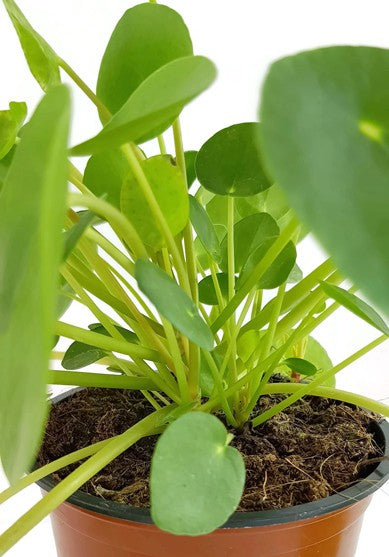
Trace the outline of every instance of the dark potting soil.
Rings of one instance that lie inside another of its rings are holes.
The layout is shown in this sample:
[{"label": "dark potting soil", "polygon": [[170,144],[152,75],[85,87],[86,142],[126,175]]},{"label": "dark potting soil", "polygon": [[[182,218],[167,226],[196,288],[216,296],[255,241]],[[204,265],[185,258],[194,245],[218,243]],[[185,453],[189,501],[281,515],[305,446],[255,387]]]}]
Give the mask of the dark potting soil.
[{"label": "dark potting soil", "polygon": [[[382,451],[375,442],[372,432],[373,415],[347,404],[317,397],[306,397],[257,428],[252,428],[247,423],[242,432],[232,431],[235,437],[231,443],[242,453],[246,467],[246,484],[239,510],[245,511],[277,509],[314,501],[342,490],[367,475],[369,465],[382,455]],[[43,444],[38,459],[40,466],[78,449],[121,433],[151,412],[152,408],[138,391],[89,388],[78,392],[52,407]],[[107,466],[81,488],[85,492],[118,502],[140,507],[149,507],[149,484],[150,462],[157,436],[142,439]],[[284,395],[262,396],[253,414],[257,415],[281,400]],[[53,475],[56,482],[66,477],[79,464],[75,464],[62,469]]]}]

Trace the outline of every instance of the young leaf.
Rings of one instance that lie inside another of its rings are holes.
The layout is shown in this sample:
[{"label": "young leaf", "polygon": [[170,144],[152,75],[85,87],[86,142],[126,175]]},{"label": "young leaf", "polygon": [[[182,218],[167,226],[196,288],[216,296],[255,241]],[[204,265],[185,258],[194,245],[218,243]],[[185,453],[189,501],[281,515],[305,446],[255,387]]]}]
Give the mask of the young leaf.
[{"label": "young leaf", "polygon": [[190,219],[197,235],[204,248],[215,262],[220,262],[221,254],[219,240],[212,222],[205,210],[202,206],[193,196],[189,196],[190,214]]},{"label": "young leaf", "polygon": [[170,321],[175,328],[186,336],[193,342],[206,350],[212,350],[213,346],[213,337],[209,328],[200,315],[196,307],[188,296],[172,278],[153,263],[144,259],[137,259],[135,266],[135,277],[141,290],[164,317]]},{"label": "young leaf", "polygon": [[62,230],[65,213],[65,198],[68,166],[67,153],[67,141],[70,107],[69,92],[63,85],[50,90],[40,103],[29,123],[17,148],[0,197],[0,384],[0,448],[2,463],[9,480],[13,482],[23,474],[33,462],[41,436],[44,419],[47,411],[46,394],[46,376],[53,337],[58,281],[58,269],[62,253]]},{"label": "young leaf", "polygon": [[158,69],[142,82],[125,103],[98,135],[72,149],[73,155],[84,155],[114,148],[130,141],[141,143],[157,136],[170,126],[186,105],[211,85],[216,76],[216,70],[212,62],[203,56],[188,56],[172,61]]},{"label": "young leaf", "polygon": [[[169,156],[159,155],[145,160],[140,163],[173,235],[174,237],[185,228],[189,218],[189,208],[188,195],[183,176],[178,166],[173,165]],[[159,250],[164,244],[164,239],[136,178],[130,173],[123,185],[121,196],[121,210],[128,218],[145,244]]]},{"label": "young leaf", "polygon": [[124,155],[120,149],[116,149],[99,153],[90,157],[85,168],[83,182],[97,197],[105,197],[106,201],[120,209],[120,197],[123,184],[130,172],[129,165]]},{"label": "young leaf", "polygon": [[95,214],[89,210],[83,213],[78,222],[73,225],[70,229],[65,232],[65,237],[64,248],[63,261],[65,261],[79,241],[85,231],[93,222],[95,218]]},{"label": "young leaf", "polygon": [[[210,305],[218,305],[218,299],[211,274],[200,281],[198,286],[199,292],[199,298],[201,302]],[[226,300],[228,294],[228,273],[217,273],[217,280],[219,284],[222,295]]]},{"label": "young leaf", "polygon": [[196,173],[195,166],[195,162],[197,155],[197,151],[191,150],[189,151],[185,151],[184,156],[185,157],[186,173],[188,188],[189,189],[197,178]]},{"label": "young leaf", "polygon": [[323,281],[321,285],[324,291],[328,296],[336,301],[350,311],[380,331],[389,336],[389,327],[378,313],[368,304],[353,294],[339,287]]},{"label": "young leaf", "polygon": [[[260,280],[258,284],[258,288],[263,289],[272,289],[277,287],[284,283],[288,278],[295,264],[296,258],[296,249],[292,241],[288,243],[271,265]],[[262,243],[249,257],[243,267],[236,285],[237,289],[241,287],[247,279],[257,264],[264,256],[276,238],[269,238]]]},{"label": "young leaf", "polygon": [[112,113],[116,113],[140,84],[152,73],[172,60],[193,54],[192,44],[188,30],[180,15],[169,7],[160,4],[142,3],[127,10],[117,24],[113,32],[106,49],[101,63],[97,85],[97,95]]},{"label": "young leaf", "polygon": [[285,359],[282,363],[290,368],[293,372],[299,373],[303,375],[310,376],[314,375],[318,371],[315,365],[305,359],[301,358],[291,357],[292,358]]},{"label": "young leaf", "polygon": [[60,84],[60,73],[56,54],[46,42],[31,26],[17,5],[13,0],[3,0],[5,7],[18,35],[26,60],[32,74],[44,91],[47,91],[51,86]]},{"label": "young leaf", "polygon": [[250,196],[267,189],[271,185],[264,172],[260,159],[256,138],[259,127],[259,123],[244,123],[231,126],[218,132],[207,141],[201,148],[196,159],[196,174],[201,184],[211,192],[222,195],[243,196]]},{"label": "young leaf", "polygon": [[389,262],[388,253],[389,161],[387,145],[389,125],[387,109],[389,78],[389,51],[370,47],[337,46],[305,52],[281,60],[273,64],[264,84],[260,111],[262,124],[261,145],[264,158],[269,171],[276,181],[287,193],[292,206],[333,257],[342,272],[360,287],[385,312],[389,311]]},{"label": "young leaf", "polygon": [[23,102],[9,102],[9,110],[0,111],[0,159],[3,159],[13,147],[19,130],[27,114],[27,105]]},{"label": "young leaf", "polygon": [[153,456],[150,481],[151,499],[151,511],[154,523],[162,529],[178,535],[194,535],[207,534],[223,524],[234,511],[239,503],[243,491],[245,479],[245,469],[242,456],[236,449],[229,446],[229,436],[223,424],[214,416],[199,412],[191,412],[182,416],[168,427],[158,440]]},{"label": "young leaf", "polygon": [[[270,239],[274,240],[275,237],[279,235],[279,228],[275,220],[268,213],[258,213],[245,217],[234,225],[234,239],[235,269],[238,274],[247,260],[263,242]],[[228,263],[227,234],[221,244],[222,258],[220,267],[224,272],[228,272]]]}]

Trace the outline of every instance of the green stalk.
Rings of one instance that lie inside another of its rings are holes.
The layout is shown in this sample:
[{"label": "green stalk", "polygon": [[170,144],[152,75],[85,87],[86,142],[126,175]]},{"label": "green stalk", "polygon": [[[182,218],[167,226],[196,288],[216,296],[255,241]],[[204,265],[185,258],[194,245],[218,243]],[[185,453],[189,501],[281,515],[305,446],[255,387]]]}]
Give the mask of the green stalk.
[{"label": "green stalk", "polygon": [[255,267],[248,278],[214,322],[211,328],[213,332],[217,332],[229,318],[247,295],[249,291],[253,289],[275,259],[293,236],[299,225],[297,220],[293,219],[285,228],[277,239],[268,250],[263,258]]},{"label": "green stalk", "polygon": [[110,224],[114,231],[118,234],[119,238],[122,238],[127,246],[134,250],[135,254],[139,257],[147,258],[147,252],[143,243],[135,229],[126,217],[117,209],[110,204],[99,198],[86,195],[74,194],[70,193],[68,196],[68,202],[70,206],[82,206],[90,209],[106,219]]},{"label": "green stalk", "polygon": [[[383,403],[358,394],[330,387],[321,386],[316,388],[308,395],[328,398],[348,403],[366,409],[384,416],[385,417],[389,417],[389,406]],[[291,383],[277,383],[266,385],[263,391],[263,395],[270,394],[287,394],[299,392],[301,384]]]},{"label": "green stalk", "polygon": [[160,151],[160,152],[162,155],[166,155],[167,153],[166,147],[164,139],[163,134],[159,134],[157,138]]},{"label": "green stalk", "polygon": [[191,291],[188,277],[185,271],[184,265],[169,227],[152,189],[135,154],[133,144],[125,144],[122,148],[132,171],[140,187],[154,217],[157,225],[160,229],[169,250],[172,255],[177,272],[180,284],[189,295],[191,295]]},{"label": "green stalk", "polygon": [[213,284],[216,294],[218,302],[219,308],[221,311],[225,306],[219,282],[217,278],[217,267],[214,261],[209,256],[209,263],[212,279]]},{"label": "green stalk", "polygon": [[357,360],[373,349],[381,344],[389,338],[385,335],[383,335],[378,338],[353,354],[334,367],[320,374],[308,384],[301,385],[297,392],[294,393],[290,396],[263,413],[252,421],[253,426],[255,427],[263,423],[295,402],[305,396],[311,393],[315,388],[320,386],[327,380],[333,377],[337,373]]},{"label": "green stalk", "polygon": [[213,359],[210,353],[202,349],[202,353],[211,371],[212,375],[215,385],[217,391],[220,399],[221,407],[229,423],[235,427],[237,426],[237,422],[234,417],[229,404],[228,400],[225,395],[222,379],[216,364]]},{"label": "green stalk", "polygon": [[57,57],[57,63],[68,75],[94,104],[98,108],[100,116],[104,124],[105,124],[111,119],[112,115],[101,101],[95,94],[78,75],[63,59]]},{"label": "green stalk", "polygon": [[0,494],[0,504],[2,504],[15,495],[32,484],[69,465],[84,459],[94,454],[108,444],[111,439],[107,439],[96,443],[84,448],[68,454],[38,469],[23,477],[16,483],[12,485],[2,492]]},{"label": "green stalk", "polygon": [[116,339],[59,321],[55,324],[55,334],[94,346],[112,352],[116,352],[130,356],[158,362],[163,361],[163,358],[159,352],[139,345]]},{"label": "green stalk", "polygon": [[0,555],[3,555],[29,531],[87,481],[114,459],[140,439],[151,434],[164,425],[172,411],[172,407],[166,407],[148,416],[122,434],[112,439],[102,448],[57,485],[4,533],[0,538]]},{"label": "green stalk", "polygon": [[132,276],[134,276],[134,263],[123,253],[113,244],[106,238],[96,230],[89,228],[85,233],[85,237],[91,241],[98,246],[118,264],[127,272]]},{"label": "green stalk", "polygon": [[58,385],[62,385],[86,387],[106,388],[136,390],[157,390],[157,385],[152,380],[142,377],[134,377],[119,375],[113,375],[100,373],[80,372],[49,370],[47,384]]},{"label": "green stalk", "polygon": [[[232,196],[228,196],[227,201],[227,247],[228,269],[228,302],[231,303],[235,293],[235,256],[234,233],[234,199]],[[231,370],[230,370],[228,383],[232,384],[237,380],[236,353],[236,334],[235,311],[233,311],[229,319],[228,324],[230,351],[230,360]],[[237,409],[239,401],[238,391],[234,397],[234,407]]]},{"label": "green stalk", "polygon": [[[309,295],[312,289],[322,280],[323,280],[336,270],[330,259],[328,259],[310,273],[297,284],[285,293],[283,304],[282,303],[281,314],[294,308],[296,304],[300,302]],[[269,321],[271,313],[275,300],[273,299],[250,321],[242,328],[241,334],[244,334],[248,330],[254,329],[257,330],[261,330]]]}]

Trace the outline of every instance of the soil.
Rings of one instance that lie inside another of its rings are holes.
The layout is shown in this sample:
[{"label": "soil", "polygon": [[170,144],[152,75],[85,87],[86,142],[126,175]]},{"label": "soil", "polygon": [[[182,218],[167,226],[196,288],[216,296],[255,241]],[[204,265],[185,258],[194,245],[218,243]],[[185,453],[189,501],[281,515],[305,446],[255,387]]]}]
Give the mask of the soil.
[{"label": "soil", "polygon": [[[375,442],[371,427],[377,416],[347,404],[317,397],[306,397],[257,428],[252,428],[247,423],[243,431],[230,431],[235,435],[232,444],[242,453],[246,467],[246,484],[239,510],[246,511],[278,509],[309,502],[328,496],[344,489],[368,474],[372,466],[382,455],[382,450]],[[120,434],[151,412],[152,408],[138,391],[89,388],[78,392],[52,407],[43,444],[38,459],[40,466],[93,443]],[[150,462],[157,436],[142,439],[117,458],[83,486],[83,491],[106,499],[139,507],[149,507],[149,484]],[[253,414],[257,415],[281,400],[284,395],[262,396]],[[55,481],[61,480],[77,467],[78,463],[63,469],[53,475]]]}]

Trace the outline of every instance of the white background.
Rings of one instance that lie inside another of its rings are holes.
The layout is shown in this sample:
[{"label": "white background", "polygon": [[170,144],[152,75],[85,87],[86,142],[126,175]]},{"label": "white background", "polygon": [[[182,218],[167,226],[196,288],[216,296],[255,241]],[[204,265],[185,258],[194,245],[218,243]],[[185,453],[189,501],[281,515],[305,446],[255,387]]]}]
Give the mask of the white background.
[{"label": "white background", "polygon": [[[211,135],[221,128],[234,123],[255,119],[261,82],[268,66],[274,59],[299,50],[330,44],[362,44],[389,47],[388,23],[389,11],[388,0],[274,0],[267,2],[256,0],[169,0],[167,5],[180,11],[190,28],[196,52],[210,57],[218,67],[219,77],[213,88],[186,109],[182,119],[185,147],[196,149]],[[19,5],[36,28],[62,57],[93,87],[95,83],[100,60],[113,27],[124,11],[136,3],[128,0],[68,0],[64,2],[49,0],[20,0]],[[0,9],[0,109],[6,109],[10,100],[26,101],[31,112],[41,95],[40,89],[29,74],[14,31],[1,4]],[[338,376],[338,386],[381,400],[389,398],[389,381],[388,377],[389,347],[384,344]],[[345,311],[339,310],[314,335],[326,346],[335,364],[377,336],[374,330]],[[366,515],[357,557],[386,553],[389,503],[389,487],[378,492]],[[42,557],[54,557],[55,551],[49,523],[47,519],[8,553],[12,557],[38,554]],[[86,139],[99,129],[95,110],[80,92],[75,91],[73,141]],[[33,487],[0,508],[0,532],[40,497],[37,488]],[[303,252],[298,259],[305,273],[322,261],[323,254],[311,238],[303,242]],[[70,315],[83,325],[86,321],[86,316],[73,309]],[[0,471],[0,490],[7,485]]]}]

